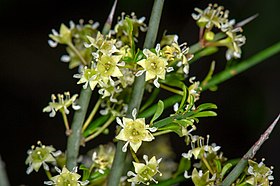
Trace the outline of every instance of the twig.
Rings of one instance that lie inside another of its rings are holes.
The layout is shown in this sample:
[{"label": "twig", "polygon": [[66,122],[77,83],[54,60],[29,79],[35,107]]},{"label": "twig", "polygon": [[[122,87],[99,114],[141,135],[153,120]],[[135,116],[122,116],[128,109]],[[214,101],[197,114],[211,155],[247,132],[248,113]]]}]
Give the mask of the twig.
[{"label": "twig", "polygon": [[[145,40],[143,48],[148,48],[148,49],[152,48],[155,44],[156,39],[160,20],[163,6],[164,2],[164,0],[155,0],[152,11],[151,17],[149,23],[148,31]],[[126,153],[122,152],[122,148],[125,142],[121,141],[120,140],[117,144],[117,146],[116,153],[114,159],[108,182],[108,186],[117,186],[119,185],[119,181],[122,175],[122,171],[123,171],[126,154]],[[133,118],[132,117],[132,111],[135,107],[139,112],[140,105],[143,97],[144,92],[145,78],[144,74],[136,78],[133,87],[132,96],[130,101],[128,105],[127,117]]]},{"label": "twig", "polygon": [[248,162],[248,159],[252,159],[265,141],[269,138],[269,136],[273,130],[278,121],[280,117],[280,113],[277,118],[274,121],[268,128],[261,136],[259,139],[249,150],[242,158],[234,168],[228,175],[222,183],[221,186],[230,186],[238,177],[242,172],[246,166]]},{"label": "twig", "polygon": [[1,158],[1,155],[0,158],[0,186],[9,186],[9,184],[8,177],[5,170],[5,165]]}]

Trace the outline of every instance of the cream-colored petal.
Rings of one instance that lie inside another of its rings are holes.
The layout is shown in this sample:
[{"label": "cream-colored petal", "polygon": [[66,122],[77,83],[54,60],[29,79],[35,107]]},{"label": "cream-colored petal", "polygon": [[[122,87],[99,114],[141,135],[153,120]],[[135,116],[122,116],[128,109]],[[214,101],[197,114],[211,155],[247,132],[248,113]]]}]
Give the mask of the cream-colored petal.
[{"label": "cream-colored petal", "polygon": [[122,57],[122,55],[114,55],[111,57],[115,63],[119,62]]},{"label": "cream-colored petal", "polygon": [[201,151],[201,149],[202,148],[198,147],[194,149],[192,149],[193,156],[194,154],[195,159],[197,159]]},{"label": "cream-colored petal", "polygon": [[114,70],[112,74],[113,77],[118,77],[123,76],[123,75],[117,66],[114,68]]},{"label": "cream-colored petal", "polygon": [[145,124],[145,118],[138,118],[134,121],[144,124]]},{"label": "cream-colored petal", "polygon": [[38,172],[38,171],[42,164],[42,162],[37,162],[39,163],[32,163],[32,166],[35,171]]},{"label": "cream-colored petal", "polygon": [[133,119],[129,118],[125,118],[124,116],[123,120],[123,124],[125,127],[126,123],[133,122]]},{"label": "cream-colored petal", "polygon": [[116,139],[124,141],[125,141],[129,140],[125,137],[124,129],[122,129],[116,137]]},{"label": "cream-colored petal", "polygon": [[148,49],[144,49],[143,52],[143,53],[147,58],[152,56],[156,56],[156,54],[155,54],[149,50]]},{"label": "cream-colored petal", "polygon": [[146,69],[146,59],[143,59],[137,62],[137,64],[141,66],[145,69]]},{"label": "cream-colored petal", "polygon": [[94,90],[95,86],[97,85],[98,81],[90,81],[89,83],[91,90]]},{"label": "cream-colored petal", "polygon": [[164,70],[163,72],[157,75],[159,78],[164,80],[165,78],[166,71]]},{"label": "cream-colored petal", "polygon": [[147,71],[146,70],[146,74],[145,81],[148,81],[155,78],[156,76],[156,75],[151,73]]},{"label": "cream-colored petal", "polygon": [[148,130],[147,133],[144,139],[142,140],[145,141],[151,141],[155,138],[154,137]]},{"label": "cream-colored petal", "polygon": [[134,152],[136,153],[140,147],[142,143],[142,141],[141,141],[137,143],[134,143],[130,142],[130,145]]},{"label": "cream-colored petal", "polygon": [[138,174],[140,170],[144,167],[145,167],[145,164],[141,163],[133,162],[133,165],[135,169],[136,174],[137,172]]}]

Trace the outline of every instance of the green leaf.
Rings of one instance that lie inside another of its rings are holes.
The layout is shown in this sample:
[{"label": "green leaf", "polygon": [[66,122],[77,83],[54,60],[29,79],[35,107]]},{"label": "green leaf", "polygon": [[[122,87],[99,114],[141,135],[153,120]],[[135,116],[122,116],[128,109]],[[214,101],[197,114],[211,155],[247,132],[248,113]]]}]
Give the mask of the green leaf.
[{"label": "green leaf", "polygon": [[223,179],[223,178],[228,171],[230,170],[233,165],[234,164],[228,163],[224,166],[223,167],[221,173],[221,179]]},{"label": "green leaf", "polygon": [[201,84],[202,86],[207,84],[207,82],[211,79],[214,72],[215,66],[215,61],[212,61],[210,68],[208,73],[204,79]]},{"label": "green leaf", "polygon": [[177,123],[182,126],[185,127],[192,125],[193,125],[193,122],[187,119],[183,119],[181,120],[177,120],[173,122],[176,123]]},{"label": "green leaf", "polygon": [[130,18],[128,17],[125,18],[125,19],[127,23],[128,27],[127,31],[129,39],[130,45],[130,47],[134,50],[135,45],[134,44],[133,29],[133,24]]},{"label": "green leaf", "polygon": [[220,173],[222,169],[221,161],[217,159],[214,159],[214,163],[216,164],[217,172]]},{"label": "green leaf", "polygon": [[84,132],[83,135],[85,137],[89,136],[90,135],[96,131],[99,127],[100,126],[103,124],[109,119],[110,115],[104,115],[106,116],[101,116],[92,122],[91,123]]},{"label": "green leaf", "polygon": [[109,169],[105,169],[104,171],[103,169],[104,173],[100,173],[98,170],[92,173],[89,178],[90,184],[92,186],[98,186],[103,185],[103,184],[106,180],[109,173],[110,172]]},{"label": "green leaf", "polygon": [[212,111],[201,111],[203,112],[199,112],[193,115],[193,117],[208,117],[217,116],[216,112]]},{"label": "green leaf", "polygon": [[[164,100],[163,99],[164,107],[165,108],[167,108],[172,106],[176,103],[180,101],[182,98],[182,96],[176,95],[174,96],[172,96]],[[139,117],[143,118],[147,118],[151,116],[155,113],[157,108],[157,104],[156,104],[152,106],[142,112],[139,113]]]},{"label": "green leaf", "polygon": [[82,163],[79,168],[79,169],[83,171],[82,181],[88,180],[88,179],[90,175],[89,169],[84,165]]},{"label": "green leaf", "polygon": [[178,168],[175,174],[174,173],[174,177],[176,177],[181,174],[185,172],[183,171],[188,171],[191,167],[191,161],[185,158],[181,158],[180,162],[178,166]]},{"label": "green leaf", "polygon": [[172,131],[176,133],[181,137],[186,135],[187,133],[187,129],[186,129],[183,127],[175,123],[171,123],[169,124],[164,126],[158,129],[158,130],[163,131],[167,130]]},{"label": "green leaf", "polygon": [[153,117],[150,122],[151,123],[152,123],[157,119],[159,118],[162,113],[164,109],[164,102],[160,100],[159,101],[157,105],[157,109]]},{"label": "green leaf", "polygon": [[211,103],[204,103],[200,105],[197,107],[197,110],[202,111],[204,110],[217,109],[217,106],[215,104]]}]

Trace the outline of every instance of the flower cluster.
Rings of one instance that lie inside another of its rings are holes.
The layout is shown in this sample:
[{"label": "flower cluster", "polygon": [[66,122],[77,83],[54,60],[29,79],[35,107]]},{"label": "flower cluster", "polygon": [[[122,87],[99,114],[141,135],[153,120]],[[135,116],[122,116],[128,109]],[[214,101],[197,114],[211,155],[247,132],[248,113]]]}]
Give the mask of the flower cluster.
[{"label": "flower cluster", "polygon": [[205,145],[204,142],[204,138],[196,135],[192,136],[191,135],[191,140],[190,142],[192,150],[191,148],[187,153],[183,153],[182,156],[188,159],[191,159],[193,155],[195,159],[201,159],[201,157],[204,157],[208,155],[206,154],[213,153],[217,152],[220,148],[220,146],[216,146],[215,144],[210,145],[208,144],[209,140],[209,135],[207,135],[207,141]]},{"label": "flower cluster", "polygon": [[[192,136],[191,139],[191,147],[192,149],[187,152],[182,154],[183,157],[189,160],[190,160],[193,156],[195,160],[199,160],[198,162],[193,164],[194,169],[192,170],[192,174],[190,175],[189,176],[188,171],[185,171],[184,175],[186,179],[191,178],[193,182],[196,186],[205,185],[218,185],[222,179],[224,175],[225,172],[222,171],[222,166],[225,166],[225,163],[227,159],[224,157],[222,153],[217,154],[221,147],[220,146],[216,146],[216,144],[209,145],[209,135],[207,135],[207,141],[205,145],[204,140],[204,138],[199,136]],[[215,166],[219,163],[220,167]]]},{"label": "flower cluster", "polygon": [[[245,44],[246,39],[245,36],[241,35],[242,29],[239,25],[235,24],[235,19],[229,20],[229,11],[223,9],[225,8],[221,6],[209,4],[209,5],[206,9],[202,10],[198,8],[194,8],[197,14],[193,13],[192,16],[197,22],[197,24],[200,28],[200,39],[203,46],[224,46],[228,48],[226,55],[226,59],[229,60],[233,58],[241,58],[241,46]],[[215,37],[216,35],[213,30],[213,28],[217,28],[225,35],[217,41]]]},{"label": "flower cluster", "polygon": [[[114,185],[143,184],[148,185],[177,177],[180,182],[183,175],[186,179],[190,178],[195,186],[208,186],[221,185],[228,173],[235,166],[219,151],[221,147],[214,144],[209,145],[209,135],[205,138],[193,134],[201,117],[208,117],[218,115],[212,110],[217,108],[216,104],[208,103],[196,104],[200,98],[200,94],[212,77],[214,69],[214,62],[212,62],[209,72],[201,83],[194,76],[190,77],[189,65],[204,56],[211,54],[221,46],[227,47],[226,56],[227,60],[241,57],[241,47],[245,42],[245,37],[241,34],[244,23],[235,24],[235,20],[229,19],[229,11],[216,4],[211,4],[204,10],[195,7],[196,12],[192,15],[200,29],[199,34],[199,42],[189,49],[186,42],[180,44],[178,34],[168,35],[164,33],[159,43],[153,48],[147,48],[139,49],[137,44],[140,31],[145,32],[147,28],[144,17],[139,18],[133,13],[129,15],[121,14],[115,27],[111,27],[113,12],[116,5],[116,1],[102,32],[97,29],[99,24],[90,20],[86,25],[82,19],[77,25],[71,20],[69,27],[64,24],[60,26],[59,32],[53,29],[48,42],[51,47],[55,47],[59,44],[66,45],[66,55],[61,56],[61,61],[69,63],[69,68],[79,67],[73,77],[77,79],[77,83],[83,86],[81,103],[82,109],[74,115],[71,131],[67,117],[70,105],[75,111],[81,108],[76,102],[79,95],[70,96],[69,91],[63,94],[51,95],[51,102],[42,110],[49,113],[49,117],[54,117],[59,110],[62,115],[69,141],[65,157],[51,146],[46,146],[39,142],[37,147],[32,146],[28,153],[26,161],[28,165],[27,175],[35,169],[36,173],[42,165],[49,179],[45,184],[61,186],[106,185],[114,181]],[[273,180],[272,169],[265,166],[263,162],[259,163],[249,160],[248,165],[233,184],[238,185],[271,185]],[[114,144],[100,145],[92,149],[84,156],[77,158],[79,150],[79,145],[83,145],[101,134],[109,133],[110,126],[115,120],[117,124],[115,139],[122,141],[116,150]],[[166,139],[155,137],[172,132],[185,139],[185,144],[190,147],[187,152],[182,154],[181,160],[178,164],[174,162],[175,156]],[[128,168],[134,166],[134,171],[128,171],[126,176],[121,177],[122,173],[113,175],[115,171],[119,171],[124,166],[114,167],[121,164],[119,155],[127,151],[128,146],[130,154],[126,160]],[[158,100],[158,94],[161,88],[177,95],[164,100]],[[66,167],[66,163],[72,160],[71,154],[74,154],[73,168],[78,163],[83,175],[77,174],[78,168],[76,167],[69,171]],[[92,91],[98,99],[89,114],[87,109],[89,105]],[[163,118],[163,111],[173,105],[175,113]],[[52,177],[48,163],[53,165],[58,174]],[[142,96],[152,93],[149,97],[142,102]],[[138,107],[141,115],[137,119],[137,111]],[[140,148],[142,144],[148,146]],[[133,107],[132,113],[128,113]],[[143,156],[142,160],[137,158]],[[102,116],[97,115],[98,111]]]},{"label": "flower cluster", "polygon": [[42,145],[43,144],[39,141],[37,142],[38,146],[37,147],[33,146],[32,146],[30,151],[29,149],[27,153],[28,155],[28,156],[25,162],[25,163],[29,165],[29,166],[26,172],[29,174],[34,170],[37,172],[43,164],[43,168],[47,171],[49,171],[49,167],[47,163],[56,163],[56,159],[55,158],[61,154],[61,151],[56,151],[52,146],[48,146]]},{"label": "flower cluster", "polygon": [[84,48],[84,43],[87,42],[87,36],[89,36],[94,37],[97,33],[97,29],[99,25],[99,23],[98,22],[94,22],[91,20],[87,23],[85,25],[84,20],[81,19],[78,24],[76,24],[72,21],[70,21],[70,27],[68,27],[64,24],[61,25],[59,33],[54,29],[52,29],[52,34],[49,35],[51,39],[48,42],[51,47],[56,47],[58,43],[67,45],[66,52],[68,53],[61,56],[61,61],[64,62],[69,62],[69,68],[71,69],[77,67],[81,65],[86,65],[90,64],[91,58],[91,51],[85,47]]}]

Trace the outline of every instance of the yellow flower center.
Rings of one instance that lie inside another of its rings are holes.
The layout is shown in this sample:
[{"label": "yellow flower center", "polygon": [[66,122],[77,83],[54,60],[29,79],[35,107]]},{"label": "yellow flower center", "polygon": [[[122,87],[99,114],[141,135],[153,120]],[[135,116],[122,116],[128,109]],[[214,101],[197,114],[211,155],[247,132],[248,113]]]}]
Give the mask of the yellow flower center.
[{"label": "yellow flower center", "polygon": [[133,143],[138,143],[142,141],[146,136],[147,130],[146,132],[145,127],[142,123],[135,121],[131,122],[126,123],[126,125],[124,129],[124,133],[127,139]]}]

